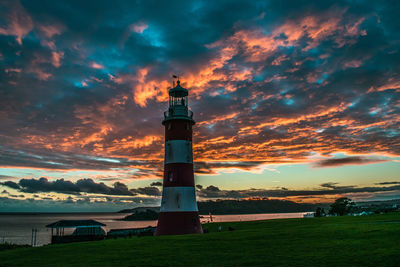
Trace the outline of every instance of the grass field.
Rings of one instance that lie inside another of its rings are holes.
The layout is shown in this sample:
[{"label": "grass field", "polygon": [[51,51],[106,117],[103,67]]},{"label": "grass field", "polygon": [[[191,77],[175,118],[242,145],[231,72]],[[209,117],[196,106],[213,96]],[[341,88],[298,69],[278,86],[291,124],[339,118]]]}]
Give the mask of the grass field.
[{"label": "grass field", "polygon": [[[122,266],[153,265],[191,266],[195,265],[238,266],[264,265],[269,266],[400,266],[400,212],[391,214],[366,216],[358,217],[340,217],[293,219],[286,219],[263,221],[209,224],[203,226],[211,233],[200,235],[150,237],[135,237],[92,242],[52,245],[36,248],[20,248],[0,252],[0,266],[7,266],[100,266]],[[223,227],[221,232],[216,231],[219,224]],[[228,226],[234,227],[235,231],[227,231]]]}]

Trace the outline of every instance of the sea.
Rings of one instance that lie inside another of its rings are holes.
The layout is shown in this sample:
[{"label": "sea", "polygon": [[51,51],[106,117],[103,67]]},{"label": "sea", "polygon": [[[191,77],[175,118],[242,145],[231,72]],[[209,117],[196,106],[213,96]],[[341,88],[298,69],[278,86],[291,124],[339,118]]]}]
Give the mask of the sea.
[{"label": "sea", "polygon": [[[93,219],[107,225],[103,228],[106,232],[112,229],[117,229],[138,228],[157,225],[157,221],[125,221],[120,220],[129,214],[123,213],[67,213],[63,214],[59,213],[36,213],[32,214],[22,213],[0,213],[0,244],[6,243],[19,244],[24,244],[38,246],[42,246],[51,243],[51,229],[45,227],[46,225],[61,220],[80,220]],[[306,212],[299,212],[295,213],[277,213],[255,214],[225,215],[212,215],[212,222],[227,222],[244,221],[265,220],[287,218],[302,218]],[[201,223],[206,223],[210,221],[210,216],[204,214],[201,218]],[[73,229],[65,229],[65,234],[72,234]],[[32,236],[36,234],[36,240],[32,245]]]}]

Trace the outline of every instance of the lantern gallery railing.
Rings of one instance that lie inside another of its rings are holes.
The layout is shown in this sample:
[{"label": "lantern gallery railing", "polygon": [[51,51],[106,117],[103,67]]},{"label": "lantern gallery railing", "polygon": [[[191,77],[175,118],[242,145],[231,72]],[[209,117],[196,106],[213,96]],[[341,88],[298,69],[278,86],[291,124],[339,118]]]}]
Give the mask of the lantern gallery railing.
[{"label": "lantern gallery railing", "polygon": [[164,119],[166,119],[173,116],[183,116],[188,117],[192,119],[193,119],[193,112],[191,110],[185,109],[173,109],[164,112]]}]

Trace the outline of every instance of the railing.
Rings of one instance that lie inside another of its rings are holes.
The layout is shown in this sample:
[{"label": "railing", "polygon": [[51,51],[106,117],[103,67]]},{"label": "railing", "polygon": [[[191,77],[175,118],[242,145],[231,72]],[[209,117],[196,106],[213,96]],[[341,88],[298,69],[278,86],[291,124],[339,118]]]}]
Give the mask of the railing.
[{"label": "railing", "polygon": [[170,109],[172,110],[165,111],[164,114],[164,119],[166,119],[170,117],[177,116],[184,116],[188,117],[192,119],[193,117],[193,112],[191,110],[185,109]]}]

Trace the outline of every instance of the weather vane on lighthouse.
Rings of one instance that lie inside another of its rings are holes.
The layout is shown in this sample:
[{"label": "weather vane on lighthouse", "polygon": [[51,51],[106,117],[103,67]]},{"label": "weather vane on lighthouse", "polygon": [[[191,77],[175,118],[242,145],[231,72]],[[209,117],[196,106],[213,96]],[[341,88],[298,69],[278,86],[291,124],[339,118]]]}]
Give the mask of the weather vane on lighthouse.
[{"label": "weather vane on lighthouse", "polygon": [[177,79],[177,84],[169,90],[169,108],[164,114],[164,119],[162,123],[165,127],[165,152],[164,171],[162,199],[157,228],[155,235],[195,234],[203,232],[200,222],[196,200],[193,167],[192,136],[192,126],[196,123],[193,119],[193,112],[188,109],[188,90],[182,87],[178,76],[173,75],[173,78]]}]

